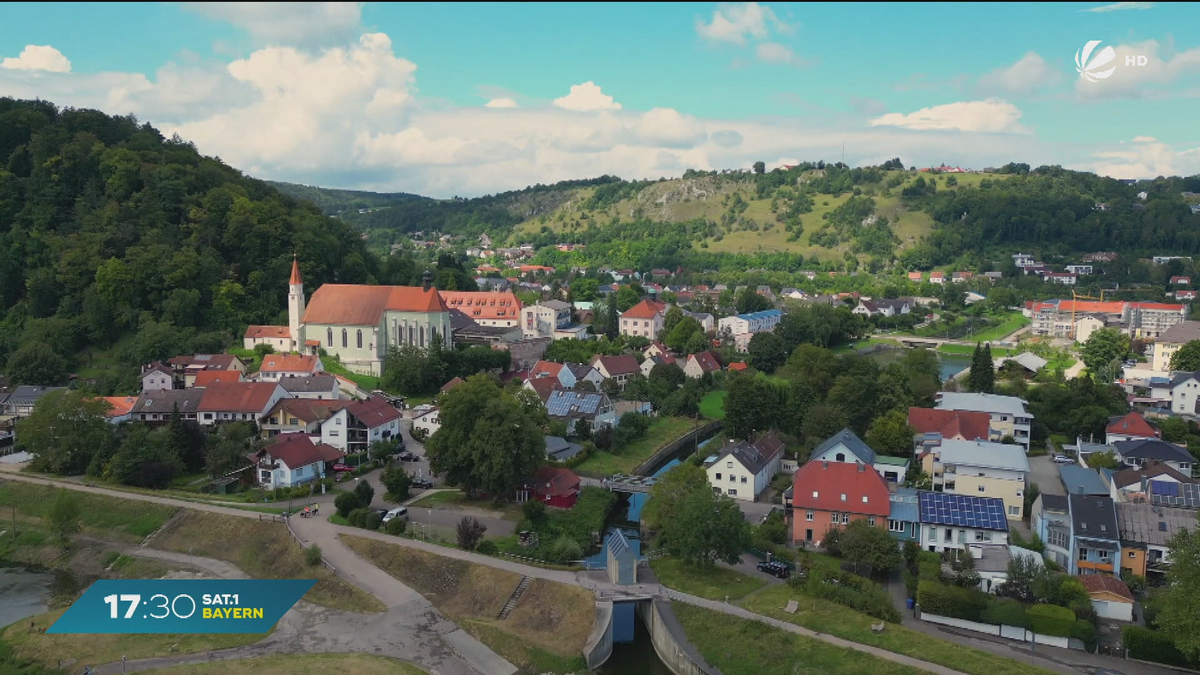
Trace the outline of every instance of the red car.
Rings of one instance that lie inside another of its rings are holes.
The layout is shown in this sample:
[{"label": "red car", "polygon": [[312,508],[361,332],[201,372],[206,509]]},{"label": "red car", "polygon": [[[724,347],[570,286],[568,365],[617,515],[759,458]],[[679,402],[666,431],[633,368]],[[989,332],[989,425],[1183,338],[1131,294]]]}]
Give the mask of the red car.
[{"label": "red car", "polygon": [[335,472],[349,472],[354,470],[354,467],[351,467],[342,463],[337,463],[333,465],[332,470]]}]

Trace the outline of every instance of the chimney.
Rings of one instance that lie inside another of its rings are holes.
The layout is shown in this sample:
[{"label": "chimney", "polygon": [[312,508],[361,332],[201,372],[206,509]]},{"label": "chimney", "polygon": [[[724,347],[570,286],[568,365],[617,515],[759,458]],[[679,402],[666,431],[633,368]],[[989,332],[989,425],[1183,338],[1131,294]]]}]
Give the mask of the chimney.
[{"label": "chimney", "polygon": [[433,275],[428,269],[422,275],[423,288],[425,291],[429,291],[431,286]]},{"label": "chimney", "polygon": [[829,463],[827,460],[822,462],[823,466],[823,469],[828,469],[829,467]]},{"label": "chimney", "polygon": [[858,465],[857,463],[858,472],[860,473],[864,473],[865,471],[865,464],[859,463]]}]

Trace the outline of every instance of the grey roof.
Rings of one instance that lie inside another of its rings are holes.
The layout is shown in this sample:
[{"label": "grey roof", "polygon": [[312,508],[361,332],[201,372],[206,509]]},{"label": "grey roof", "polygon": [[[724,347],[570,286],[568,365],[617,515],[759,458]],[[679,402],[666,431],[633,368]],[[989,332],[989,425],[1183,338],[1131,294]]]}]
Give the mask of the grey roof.
[{"label": "grey roof", "polygon": [[1007,544],[969,544],[972,550],[979,548],[982,557],[974,560],[974,569],[979,572],[986,572],[997,573],[1006,571],[1009,563],[1012,559],[1012,554]]},{"label": "grey roof", "polygon": [[865,464],[873,465],[877,454],[850,429],[845,428],[819,445],[810,456],[816,457],[840,443],[856,456]]},{"label": "grey roof", "polygon": [[563,365],[574,375],[577,380],[582,380],[595,370],[591,365],[580,363],[564,363]]},{"label": "grey roof", "polygon": [[1113,499],[1106,496],[1100,496],[1069,494],[1068,500],[1073,526],[1074,537],[1083,537],[1091,539],[1117,541],[1119,537],[1119,530],[1117,524]]},{"label": "grey roof", "polygon": [[901,298],[897,299],[878,299],[873,302],[878,307],[889,307],[895,310],[900,310],[906,306],[911,306],[911,304],[908,300]]},{"label": "grey roof", "polygon": [[740,441],[735,444],[725,446],[717,457],[717,462],[730,455],[734,456],[751,474],[756,474],[773,460],[774,456],[765,454],[753,445],[745,441]]},{"label": "grey roof", "polygon": [[1196,511],[1184,509],[1158,506],[1141,503],[1116,503],[1116,511],[1121,541],[1156,546],[1165,546],[1176,533],[1183,529],[1195,530],[1197,526]]},{"label": "grey roof", "polygon": [[1157,343],[1168,343],[1181,344],[1196,340],[1200,340],[1200,321],[1183,321],[1172,326],[1157,337]]},{"label": "grey roof", "polygon": [[1196,373],[1189,372],[1183,371],[1185,372],[1178,372],[1172,373],[1168,386],[1169,388],[1173,389],[1179,385],[1192,379],[1196,379]]},{"label": "grey roof", "polygon": [[205,392],[205,388],[192,388],[194,389],[148,391],[141,394],[131,410],[131,414],[148,413],[171,414],[176,405],[181,413],[195,413]]},{"label": "grey roof", "polygon": [[287,377],[279,379],[279,384],[285,391],[292,392],[320,392],[335,391],[337,388],[337,382],[334,376],[326,374],[321,374],[305,377]]},{"label": "grey roof", "polygon": [[583,392],[572,390],[555,390],[550,393],[545,405],[550,416],[570,419],[579,417],[594,418],[598,413],[607,396],[601,392]]},{"label": "grey roof", "polygon": [[1060,477],[1067,492],[1072,494],[1099,495],[1105,496],[1109,495],[1109,489],[1100,475],[1096,470],[1073,464],[1059,465]]},{"label": "grey roof", "polygon": [[579,454],[583,449],[581,445],[572,443],[561,437],[555,436],[545,436],[546,453],[548,458],[557,461],[563,461]]},{"label": "grey roof", "polygon": [[1030,472],[1028,459],[1022,446],[983,441],[971,441],[952,439],[944,439],[939,447],[933,451],[939,454],[942,464],[969,466],[1024,472]]},{"label": "grey roof", "polygon": [[65,387],[33,386],[18,386],[15,390],[10,393],[4,401],[7,406],[14,407],[32,406],[43,396],[51,392],[65,389]]},{"label": "grey roof", "polygon": [[1001,360],[1004,362],[1012,361],[1017,363],[1028,370],[1035,372],[1039,371],[1047,365],[1048,361],[1045,359],[1029,352],[1023,352],[1017,355],[1004,358]]},{"label": "grey roof", "polygon": [[558,300],[550,300],[539,303],[540,306],[558,311],[559,310],[570,310],[572,307],[570,303]]},{"label": "grey roof", "polygon": [[1040,496],[1043,506],[1043,510],[1050,510],[1066,512],[1068,509],[1068,501],[1066,495],[1058,495],[1041,492]]},{"label": "grey roof", "polygon": [[901,487],[890,496],[890,508],[889,519],[894,521],[909,522],[919,522],[920,517],[919,508],[919,499],[916,489]]},{"label": "grey roof", "polygon": [[949,392],[940,392],[937,409],[987,412],[997,414],[1006,414],[1020,417],[1033,418],[1032,414],[1026,410],[1026,402],[1020,398],[993,394]]},{"label": "grey roof", "polygon": [[1157,439],[1135,439],[1127,441],[1119,441],[1114,444],[1117,452],[1123,459],[1144,460],[1155,460],[1192,463],[1194,459],[1189,452],[1173,444]]}]

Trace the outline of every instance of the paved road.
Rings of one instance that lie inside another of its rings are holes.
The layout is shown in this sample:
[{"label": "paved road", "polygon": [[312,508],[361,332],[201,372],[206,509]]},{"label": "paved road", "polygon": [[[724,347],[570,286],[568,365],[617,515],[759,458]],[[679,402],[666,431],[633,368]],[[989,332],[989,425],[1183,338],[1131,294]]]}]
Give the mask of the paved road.
[{"label": "paved road", "polygon": [[1037,483],[1041,493],[1056,495],[1065,495],[1066,493],[1060,477],[1058,465],[1054,463],[1051,456],[1029,457],[1030,472],[1027,483]]}]

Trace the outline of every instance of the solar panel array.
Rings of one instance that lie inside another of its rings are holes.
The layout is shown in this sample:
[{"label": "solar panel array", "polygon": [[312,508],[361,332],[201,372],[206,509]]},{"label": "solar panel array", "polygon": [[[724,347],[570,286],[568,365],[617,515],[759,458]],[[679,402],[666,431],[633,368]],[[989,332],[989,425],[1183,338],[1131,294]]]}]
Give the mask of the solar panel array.
[{"label": "solar panel array", "polygon": [[997,498],[990,498],[934,492],[921,492],[919,502],[922,523],[986,529],[1001,531],[1007,531],[1007,518],[1003,501]]},{"label": "solar panel array", "polygon": [[1149,481],[1150,500],[1152,504],[1193,509],[1200,509],[1200,484],[1184,484],[1165,481]]},{"label": "solar panel array", "polygon": [[573,413],[587,415],[596,414],[602,400],[602,395],[594,393],[581,393],[557,390],[552,393],[546,404],[549,415],[555,417],[567,417]]}]

